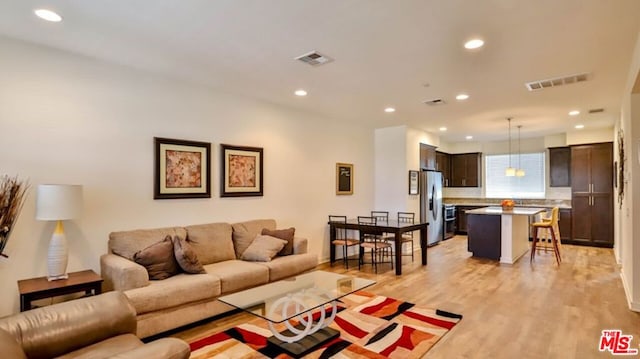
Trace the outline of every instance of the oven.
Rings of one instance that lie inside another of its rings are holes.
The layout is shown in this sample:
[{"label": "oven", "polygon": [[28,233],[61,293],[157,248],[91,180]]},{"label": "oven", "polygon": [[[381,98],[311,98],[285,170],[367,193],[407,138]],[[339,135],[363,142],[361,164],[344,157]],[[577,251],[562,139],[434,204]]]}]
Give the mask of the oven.
[{"label": "oven", "polygon": [[448,204],[444,204],[443,207],[444,219],[443,223],[444,229],[444,239],[448,239],[454,236],[456,231],[456,210],[455,205]]}]

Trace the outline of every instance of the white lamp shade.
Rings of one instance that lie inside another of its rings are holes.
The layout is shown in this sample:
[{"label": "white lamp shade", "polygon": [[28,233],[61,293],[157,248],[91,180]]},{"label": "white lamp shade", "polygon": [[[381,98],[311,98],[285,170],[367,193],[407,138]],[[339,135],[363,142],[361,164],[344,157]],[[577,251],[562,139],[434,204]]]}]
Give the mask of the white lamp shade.
[{"label": "white lamp shade", "polygon": [[507,167],[505,171],[505,176],[507,176],[511,177],[516,175],[516,169],[512,167]]},{"label": "white lamp shade", "polygon": [[74,218],[78,216],[82,207],[82,185],[76,185],[44,184],[38,186],[37,190],[36,211],[36,219],[41,220],[66,220]]}]

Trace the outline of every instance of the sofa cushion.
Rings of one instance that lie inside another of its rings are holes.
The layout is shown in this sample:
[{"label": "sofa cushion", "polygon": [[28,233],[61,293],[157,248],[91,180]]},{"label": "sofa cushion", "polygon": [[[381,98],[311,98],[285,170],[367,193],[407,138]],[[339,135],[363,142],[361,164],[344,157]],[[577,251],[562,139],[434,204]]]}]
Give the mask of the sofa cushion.
[{"label": "sofa cushion", "polygon": [[258,220],[254,220],[232,224],[233,230],[233,243],[235,250],[236,258],[241,258],[242,255],[256,237],[257,235],[261,234],[262,230],[265,228],[269,230],[276,230],[276,222],[272,219],[260,219]]},{"label": "sofa cushion", "polygon": [[149,312],[181,305],[186,303],[195,302],[204,299],[212,299],[221,294],[220,279],[216,276],[205,274],[186,274],[182,273],[175,276],[159,281],[150,281],[149,286],[134,289],[124,292],[135,308],[138,315]]},{"label": "sofa cushion", "polygon": [[203,266],[209,275],[218,277],[220,281],[222,295],[228,293],[263,284],[268,283],[269,279],[269,268],[256,263],[239,260],[231,260],[207,265]]},{"label": "sofa cushion", "polygon": [[306,271],[314,269],[318,263],[317,255],[306,253],[304,254],[299,254],[287,256],[276,256],[272,261],[266,262],[262,262],[256,263],[267,267],[269,270],[269,281],[271,282],[302,273]]},{"label": "sofa cushion", "polygon": [[134,261],[139,264],[145,267],[149,275],[149,279],[154,280],[162,280],[179,273],[180,268],[176,260],[174,253],[174,246],[170,235],[163,240],[153,244],[146,248],[139,251],[134,254]]},{"label": "sofa cushion", "polygon": [[270,230],[264,227],[260,234],[267,235],[282,239],[287,241],[287,243],[277,255],[289,255],[293,254],[293,242],[295,234],[295,229],[296,228],[292,227],[287,229],[274,230]]},{"label": "sofa cushion", "polygon": [[12,359],[28,359],[21,346],[10,333],[0,328],[0,348],[2,348],[2,357]]},{"label": "sofa cushion", "polygon": [[132,260],[135,253],[155,243],[164,239],[168,235],[172,237],[176,235],[186,238],[187,233],[185,229],[181,227],[166,227],[168,228],[147,229],[113,232],[109,234],[108,248],[112,252],[128,259]]},{"label": "sofa cushion", "polygon": [[143,343],[133,334],[125,334],[113,337],[107,339],[60,356],[56,359],[83,359],[108,358],[121,353],[127,352],[143,345]]},{"label": "sofa cushion", "polygon": [[194,274],[201,274],[206,273],[195,252],[189,242],[185,239],[178,236],[173,236],[173,249],[176,261],[182,270],[187,273]]},{"label": "sofa cushion", "polygon": [[267,235],[258,235],[254,241],[249,246],[244,252],[241,259],[247,261],[252,261],[265,262],[269,261],[278,254],[287,243],[287,241],[285,240]]},{"label": "sofa cushion", "polygon": [[187,234],[187,238],[197,255],[201,264],[209,264],[227,260],[231,260],[236,259],[232,237],[232,228],[230,224],[226,223],[212,223],[208,224],[194,225],[185,227]]}]

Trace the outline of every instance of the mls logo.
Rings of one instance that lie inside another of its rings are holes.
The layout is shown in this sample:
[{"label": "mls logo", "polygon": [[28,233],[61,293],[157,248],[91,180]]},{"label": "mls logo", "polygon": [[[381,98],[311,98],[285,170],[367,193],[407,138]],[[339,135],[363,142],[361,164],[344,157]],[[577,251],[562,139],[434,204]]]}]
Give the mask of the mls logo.
[{"label": "mls logo", "polygon": [[634,355],[638,354],[638,349],[632,349],[631,346],[632,335],[623,335],[621,330],[603,330],[600,338],[599,351],[603,352],[608,351],[615,355]]}]

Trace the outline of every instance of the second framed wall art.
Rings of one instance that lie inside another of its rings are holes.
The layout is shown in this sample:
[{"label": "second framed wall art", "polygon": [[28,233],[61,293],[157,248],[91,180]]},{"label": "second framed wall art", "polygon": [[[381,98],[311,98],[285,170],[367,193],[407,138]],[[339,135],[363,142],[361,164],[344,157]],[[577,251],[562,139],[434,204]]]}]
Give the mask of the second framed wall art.
[{"label": "second framed wall art", "polygon": [[221,197],[261,196],[263,196],[263,149],[257,147],[237,146],[225,144],[221,144]]}]

